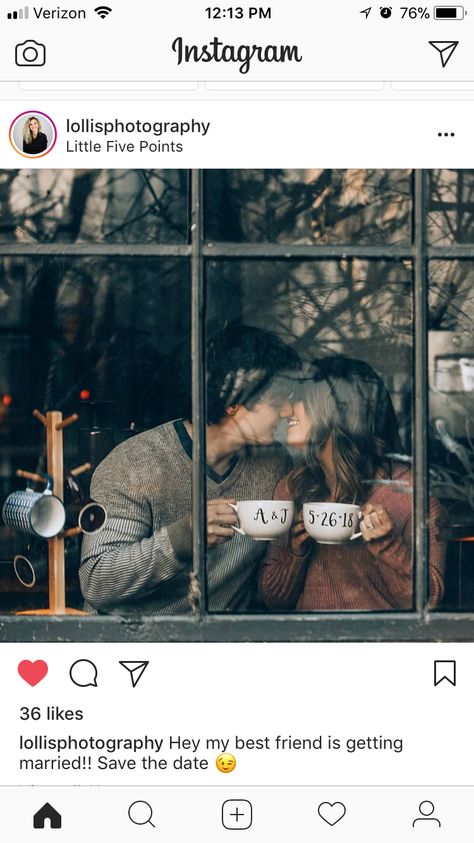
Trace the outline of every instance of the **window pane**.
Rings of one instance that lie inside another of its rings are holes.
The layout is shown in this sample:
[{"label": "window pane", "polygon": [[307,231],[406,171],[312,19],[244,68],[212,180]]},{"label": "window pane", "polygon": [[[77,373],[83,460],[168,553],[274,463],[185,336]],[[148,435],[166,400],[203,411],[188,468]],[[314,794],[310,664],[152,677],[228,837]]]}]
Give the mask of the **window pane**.
[{"label": "window pane", "polygon": [[[91,494],[108,511],[108,521],[98,533],[86,537],[82,546],[90,561],[82,584],[91,607],[102,612],[152,612],[166,605],[166,589],[153,581],[154,554],[161,553],[159,529],[190,511],[191,488],[178,492],[173,510],[171,492],[161,494],[162,486],[153,473],[170,475],[166,460],[159,460],[160,436],[153,432],[141,439],[134,435],[189,413],[190,392],[190,268],[187,261],[170,259],[75,258],[1,259],[2,291],[0,298],[0,407],[1,505],[13,489],[25,489],[25,481],[15,477],[16,468],[43,473],[46,469],[45,430],[32,415],[33,409],[62,411],[64,416],[78,411],[81,420],[64,431],[64,462],[66,474],[77,465],[90,461],[93,471],[117,444],[124,443],[95,476]],[[17,554],[37,556],[38,565],[45,557],[46,541],[31,541],[31,536],[10,527],[0,526],[0,557],[2,564],[0,586],[0,612],[46,605],[46,581],[28,590],[12,574],[12,558]],[[77,576],[81,538],[67,541],[69,606],[82,605]],[[79,477],[84,505],[88,499],[91,471]],[[77,509],[71,505],[68,509],[68,526],[77,525]],[[184,459],[178,477],[191,469]],[[172,428],[167,434],[177,443],[179,439]],[[171,557],[168,538],[160,538]]]},{"label": "window pane", "polygon": [[430,206],[428,218],[428,231],[430,243],[436,246],[467,243],[474,243],[474,170],[439,169],[430,171]]},{"label": "window pane", "polygon": [[30,242],[45,243],[64,242],[155,243],[185,243],[187,238],[187,171],[173,170],[66,170],[0,170],[0,242]]},{"label": "window pane", "polygon": [[[246,536],[224,527],[223,542],[208,552],[209,610],[266,611],[355,611],[410,610],[413,606],[411,431],[412,405],[412,268],[409,262],[359,260],[269,261],[220,260],[208,263],[208,337],[219,341],[208,357],[208,419],[211,438],[208,497],[240,500],[237,522],[229,506],[216,523],[240,525]],[[304,371],[280,380],[278,340],[299,353]],[[305,531],[290,544],[289,520],[294,503],[296,522],[305,510]],[[442,579],[441,569],[433,572],[433,601],[440,598]],[[361,507],[364,511],[363,537],[350,538],[357,531]],[[268,332],[252,337],[252,330]],[[381,515],[369,516],[374,507]]]},{"label": "window pane", "polygon": [[474,611],[474,452],[473,448],[474,388],[474,263],[470,261],[432,261],[430,267],[429,355],[430,415],[430,458],[431,490],[442,502],[444,510],[439,533],[442,540],[448,542],[447,561],[446,598],[441,608]]},{"label": "window pane", "polygon": [[206,172],[206,237],[210,240],[237,242],[266,242],[304,244],[329,244],[338,243],[362,245],[391,244],[409,244],[411,236],[411,172],[406,170],[301,170],[212,170]]}]

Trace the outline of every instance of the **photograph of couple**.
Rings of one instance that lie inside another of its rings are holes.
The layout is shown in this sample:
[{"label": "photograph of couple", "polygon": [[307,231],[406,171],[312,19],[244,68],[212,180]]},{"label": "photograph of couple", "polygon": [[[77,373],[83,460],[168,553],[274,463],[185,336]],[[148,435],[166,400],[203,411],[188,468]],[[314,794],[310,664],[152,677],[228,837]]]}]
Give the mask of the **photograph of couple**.
[{"label": "photograph of couple", "polygon": [[[206,457],[207,484],[208,604],[210,612],[243,611],[262,605],[270,610],[338,610],[411,609],[413,602],[413,529],[410,492],[414,484],[409,464],[396,458],[402,451],[395,412],[386,386],[369,364],[340,355],[320,359],[303,375],[297,355],[272,332],[240,324],[225,328],[208,346]],[[117,447],[98,467],[92,481],[91,496],[105,506],[110,517],[103,531],[83,538],[80,577],[83,595],[92,610],[178,613],[189,609],[189,567],[192,556],[191,481],[193,427],[189,419],[178,419],[138,435]],[[430,499],[430,570],[431,604],[436,606],[443,594],[445,545],[438,537],[437,523],[443,511],[437,498]],[[272,520],[281,500],[295,512],[282,534],[273,539],[275,522],[280,533],[280,518]],[[239,501],[253,501],[244,537],[234,529],[239,525]],[[276,431],[284,422],[286,444],[302,454],[294,469],[287,448],[275,443]],[[312,502],[322,515],[313,525],[304,517],[303,506]],[[263,521],[269,522],[263,542],[252,536],[252,523],[260,528]],[[345,531],[344,514],[353,528]]]},{"label": "photograph of couple", "polygon": [[[473,265],[469,250],[474,238],[474,175],[471,171],[315,170],[102,171],[3,171],[0,175],[0,313],[3,347],[0,352],[1,436],[0,617],[4,640],[13,640],[20,624],[41,623],[27,614],[51,610],[51,572],[64,568],[66,604],[107,638],[107,622],[130,618],[144,623],[151,640],[160,640],[160,619],[174,618],[177,641],[180,618],[201,628],[213,624],[212,640],[227,639],[226,618],[239,622],[233,640],[305,640],[322,637],[383,640],[388,631],[398,639],[451,635],[454,623],[469,639],[474,607],[474,467],[471,424],[474,389]],[[53,410],[74,421],[64,432],[62,476],[51,479],[50,452],[42,425]],[[64,616],[64,632],[74,641],[76,620]],[[426,219],[422,232],[414,224],[418,202]],[[201,226],[191,224],[200,202],[205,207]]]}]

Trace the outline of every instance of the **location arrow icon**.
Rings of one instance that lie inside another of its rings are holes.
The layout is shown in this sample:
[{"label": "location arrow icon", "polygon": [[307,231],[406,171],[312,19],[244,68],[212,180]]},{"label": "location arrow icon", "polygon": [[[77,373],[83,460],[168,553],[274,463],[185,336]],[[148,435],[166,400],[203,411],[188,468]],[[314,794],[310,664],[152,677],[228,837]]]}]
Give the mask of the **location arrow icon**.
[{"label": "location arrow icon", "polygon": [[443,69],[446,66],[454,52],[460,41],[430,41],[429,44],[435,48],[439,52]]},{"label": "location arrow icon", "polygon": [[361,14],[365,14],[367,20],[369,15],[371,11],[371,8],[373,7],[369,7],[365,9],[360,11]]},{"label": "location arrow icon", "polygon": [[148,661],[119,661],[120,665],[124,667],[128,671],[129,671],[132,684],[133,687],[135,687],[139,681],[147,667],[149,663]]}]

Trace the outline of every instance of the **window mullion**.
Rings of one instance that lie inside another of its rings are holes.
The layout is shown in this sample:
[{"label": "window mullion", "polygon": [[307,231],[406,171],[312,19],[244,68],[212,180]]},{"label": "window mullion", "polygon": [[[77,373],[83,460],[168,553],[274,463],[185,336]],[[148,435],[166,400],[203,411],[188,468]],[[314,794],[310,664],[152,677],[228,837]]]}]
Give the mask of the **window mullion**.
[{"label": "window mullion", "polygon": [[428,585],[428,536],[427,519],[429,495],[428,482],[428,392],[427,375],[428,371],[427,312],[428,299],[427,294],[428,273],[427,246],[427,172],[423,170],[415,170],[414,230],[415,261],[414,312],[414,375],[415,379],[413,465],[414,487],[414,514],[416,571],[415,580],[416,609],[420,613],[426,613],[429,598]]},{"label": "window mullion", "polygon": [[207,542],[206,507],[206,456],[205,381],[206,362],[205,357],[205,288],[203,258],[203,186],[202,171],[193,169],[191,179],[191,201],[192,205],[191,224],[192,334],[191,342],[192,354],[192,415],[193,437],[192,498],[193,544],[193,567],[190,588],[190,597],[193,610],[201,616],[206,612],[207,602],[206,552]]}]

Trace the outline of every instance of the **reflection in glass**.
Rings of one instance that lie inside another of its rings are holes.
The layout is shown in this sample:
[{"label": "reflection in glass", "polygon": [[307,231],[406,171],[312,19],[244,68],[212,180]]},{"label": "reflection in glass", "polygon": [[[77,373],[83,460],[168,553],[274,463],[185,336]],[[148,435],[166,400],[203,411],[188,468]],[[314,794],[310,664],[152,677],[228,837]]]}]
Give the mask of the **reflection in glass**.
[{"label": "reflection in glass", "polygon": [[411,172],[407,170],[367,170],[287,169],[283,170],[212,170],[206,172],[206,212],[207,216],[206,237],[210,240],[237,242],[265,242],[307,244],[409,244],[411,235]]},{"label": "reflection in glass", "polygon": [[[302,450],[304,459],[277,486],[275,497],[291,497],[299,514],[288,540],[276,539],[269,548],[260,577],[260,592],[267,607],[276,610],[296,608],[301,611],[347,610],[353,611],[411,609],[413,604],[412,523],[412,502],[413,480],[409,458],[403,454],[393,404],[383,381],[368,363],[339,355],[314,361],[304,382],[288,426],[287,443]],[[444,575],[444,548],[439,542],[431,546],[429,572],[431,605],[436,605],[442,596]],[[429,518],[436,521],[441,511],[439,503],[432,499]]]},{"label": "reflection in glass", "polygon": [[439,246],[474,242],[474,170],[439,169],[429,171],[430,177],[430,199],[429,212],[427,221],[429,240],[432,245]]},{"label": "reflection in glass", "polygon": [[[259,584],[249,596],[250,609],[317,611],[412,609],[413,603],[411,429],[412,379],[412,269],[408,262],[341,259],[305,262],[291,261],[213,261],[208,266],[208,333],[229,318],[272,332],[299,353],[304,363],[302,382],[290,384],[292,413],[280,421],[277,438],[292,455],[296,467],[281,474],[273,494],[279,506],[295,502],[295,524],[290,532],[261,547],[248,535],[235,534],[227,539],[237,549],[256,552],[260,560]],[[351,505],[364,512],[363,535],[345,543],[336,538],[334,546],[324,546],[311,535],[310,514],[304,515],[305,504],[331,502],[350,507],[322,513],[330,527],[339,528],[340,519],[355,517]],[[432,606],[439,602],[443,591],[444,546],[440,543],[433,548],[430,574]],[[267,513],[263,501],[256,501],[255,520]],[[432,501],[432,521],[439,517],[439,505]],[[242,500],[252,498],[253,489],[241,489]],[[373,527],[377,539],[373,542],[370,532]],[[209,551],[208,562],[211,566],[213,549]],[[322,575],[325,583],[315,581]]]},{"label": "reflection in glass", "polygon": [[268,538],[289,527],[292,513],[291,502],[275,504],[272,499],[275,486],[292,465],[288,454],[276,439],[278,425],[292,415],[290,396],[297,382],[300,366],[298,355],[276,333],[235,320],[209,333],[207,364],[206,487],[208,499],[207,514],[207,573],[208,609],[213,612],[250,610],[254,601],[256,572]]},{"label": "reflection in glass", "polygon": [[185,243],[187,236],[187,172],[178,170],[22,170],[0,171],[0,241],[51,243],[58,242],[160,243]]},{"label": "reflection in glass", "polygon": [[[3,283],[8,295],[0,300],[0,326],[3,340],[0,349],[0,382],[1,506],[8,493],[22,484],[15,476],[16,468],[43,472],[46,462],[44,430],[32,416],[33,409],[62,411],[64,416],[78,411],[80,418],[64,435],[64,471],[88,461],[94,470],[123,439],[133,449],[134,434],[190,412],[190,268],[187,261],[149,258],[55,258],[3,259]],[[105,527],[98,533],[92,554],[95,558],[94,587],[101,597],[93,608],[105,611],[115,610],[117,603],[126,603],[127,589],[109,594],[108,585],[120,588],[121,563],[108,568],[102,557],[103,549],[115,543],[120,563],[120,543],[126,543],[131,523],[141,529],[140,539],[152,535],[154,522],[164,518],[156,500],[153,512],[147,508],[137,464],[131,471],[127,456],[121,468],[108,473],[105,485],[96,480],[97,492],[109,516]],[[12,575],[11,561],[8,578],[2,580],[1,610],[45,605],[45,585],[32,589],[26,595]],[[69,598],[69,606],[82,606],[77,577],[80,538],[68,540],[69,583],[73,590]],[[18,535],[2,525],[0,532],[1,559],[6,562],[25,550]],[[134,512],[128,510],[132,479],[136,478]],[[80,477],[88,494],[91,472]],[[140,599],[134,596],[132,610],[140,606]]]},{"label": "reflection in glass", "polygon": [[474,520],[474,452],[473,448],[474,388],[473,370],[474,366],[474,264],[470,261],[432,261],[430,265],[429,360],[430,458],[431,491],[443,501],[446,515],[440,534],[448,542],[447,593],[443,608],[472,610],[474,606],[473,556]]}]

